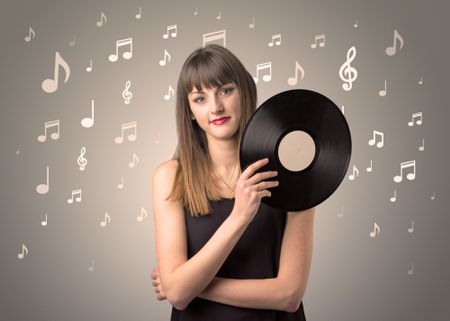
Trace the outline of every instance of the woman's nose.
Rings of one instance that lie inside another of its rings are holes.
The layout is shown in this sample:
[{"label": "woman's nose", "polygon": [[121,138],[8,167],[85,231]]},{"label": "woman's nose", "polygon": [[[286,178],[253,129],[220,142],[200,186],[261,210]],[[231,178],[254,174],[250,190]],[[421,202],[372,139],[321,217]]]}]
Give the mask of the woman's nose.
[{"label": "woman's nose", "polygon": [[211,112],[214,114],[220,114],[224,111],[223,106],[221,100],[216,97],[211,100]]}]

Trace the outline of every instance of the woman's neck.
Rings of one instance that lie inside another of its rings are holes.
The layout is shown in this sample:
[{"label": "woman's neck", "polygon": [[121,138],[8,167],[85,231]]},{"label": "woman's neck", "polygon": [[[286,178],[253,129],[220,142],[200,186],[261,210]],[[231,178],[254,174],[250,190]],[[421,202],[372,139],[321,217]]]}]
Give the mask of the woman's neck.
[{"label": "woman's neck", "polygon": [[208,147],[210,155],[212,162],[213,169],[215,172],[223,177],[230,177],[235,170],[239,162],[238,155],[238,148],[239,148],[237,140],[216,140],[213,142],[208,141]]}]

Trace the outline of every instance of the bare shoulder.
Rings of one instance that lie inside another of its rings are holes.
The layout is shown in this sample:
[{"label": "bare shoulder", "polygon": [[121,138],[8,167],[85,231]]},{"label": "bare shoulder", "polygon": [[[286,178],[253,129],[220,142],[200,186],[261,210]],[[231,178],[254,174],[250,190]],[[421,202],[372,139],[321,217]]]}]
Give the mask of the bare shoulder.
[{"label": "bare shoulder", "polygon": [[167,185],[169,183],[170,187],[172,186],[174,177],[175,177],[176,171],[178,167],[178,161],[176,160],[168,160],[156,166],[153,173],[153,179],[154,183]]},{"label": "bare shoulder", "polygon": [[160,208],[162,204],[169,204],[166,202],[168,197],[171,193],[175,182],[175,177],[178,164],[178,160],[168,160],[156,166],[153,173],[152,182],[152,197],[154,205],[158,208]]}]

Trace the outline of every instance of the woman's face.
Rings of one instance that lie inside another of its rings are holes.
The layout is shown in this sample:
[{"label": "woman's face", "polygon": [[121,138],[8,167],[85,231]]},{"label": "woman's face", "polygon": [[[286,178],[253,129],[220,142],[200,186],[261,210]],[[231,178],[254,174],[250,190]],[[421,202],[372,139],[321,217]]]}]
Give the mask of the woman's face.
[{"label": "woman's face", "polygon": [[225,140],[233,137],[238,131],[241,117],[240,94],[236,84],[229,83],[222,86],[209,89],[205,88],[196,90],[195,86],[188,95],[191,111],[200,127],[205,131],[208,140],[213,139]]}]

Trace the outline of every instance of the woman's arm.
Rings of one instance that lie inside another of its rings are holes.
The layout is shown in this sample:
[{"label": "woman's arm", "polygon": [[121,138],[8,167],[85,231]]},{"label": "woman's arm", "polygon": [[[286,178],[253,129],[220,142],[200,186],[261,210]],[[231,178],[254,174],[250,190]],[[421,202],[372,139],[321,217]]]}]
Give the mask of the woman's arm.
[{"label": "woman's arm", "polygon": [[251,308],[272,309],[293,312],[297,311],[303,298],[304,293],[306,289],[312,259],[314,207],[305,211],[299,212],[288,212],[286,225],[283,238],[278,275],[276,278],[262,279],[248,279],[244,280],[238,279],[215,278],[211,283],[200,295],[200,297],[213,301],[230,305]]},{"label": "woman's arm", "polygon": [[239,239],[249,223],[231,213],[201,250],[188,260],[187,255],[186,232],[183,209],[179,202],[165,200],[171,190],[175,175],[177,163],[171,160],[157,167],[153,176],[153,186],[152,184],[154,222],[156,238],[156,249],[159,266],[160,279],[166,295],[169,302],[178,309],[183,310],[191,300],[200,294],[212,280]]}]

